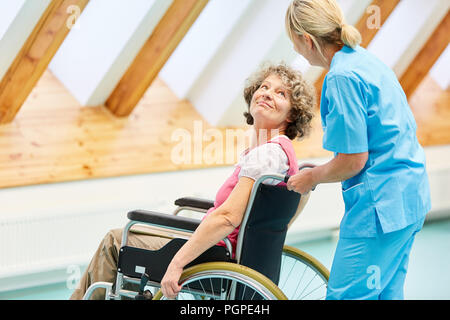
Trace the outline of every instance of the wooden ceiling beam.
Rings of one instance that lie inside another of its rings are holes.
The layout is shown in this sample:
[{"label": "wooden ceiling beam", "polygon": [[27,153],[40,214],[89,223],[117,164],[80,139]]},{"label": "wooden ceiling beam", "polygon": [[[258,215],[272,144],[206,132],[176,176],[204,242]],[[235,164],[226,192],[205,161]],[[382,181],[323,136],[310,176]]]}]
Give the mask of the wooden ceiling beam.
[{"label": "wooden ceiling beam", "polygon": [[[377,8],[374,11],[370,10],[366,10],[365,14],[363,15],[355,26],[360,32],[362,37],[362,41],[360,45],[366,49],[370,43],[385,22],[394,10],[400,1],[401,0],[374,0],[368,7],[368,9],[373,8]],[[377,27],[375,21],[370,21],[373,16],[379,13],[379,19],[380,25]]]},{"label": "wooden ceiling beam", "polygon": [[[363,15],[355,25],[355,28],[361,33],[362,39],[360,46],[366,48],[370,43],[373,39],[382,26],[391,14],[400,1],[401,0],[373,0],[366,10]],[[314,84],[318,98],[318,102],[320,99],[323,82],[328,71],[323,71],[319,77]],[[372,18],[379,13],[378,19],[380,24],[379,26],[374,25],[374,23],[371,23]],[[377,10],[368,10],[371,8],[375,8]]]},{"label": "wooden ceiling beam", "polygon": [[405,72],[400,78],[400,82],[408,98],[412,95],[422,81],[449,44],[450,40],[450,11],[448,11],[446,15],[434,31],[408,67]]},{"label": "wooden ceiling beam", "polygon": [[130,114],[136,106],[157,75],[197,18],[209,0],[174,0],[173,2],[152,33],[105,103],[106,107],[116,116],[126,116]]},{"label": "wooden ceiling beam", "polygon": [[[0,124],[8,123],[12,121],[48,65],[69,32],[70,28],[73,24],[73,18],[83,11],[89,0],[52,0],[49,4],[31,33],[2,79],[0,83]],[[78,7],[76,11],[68,10],[73,5]]]}]

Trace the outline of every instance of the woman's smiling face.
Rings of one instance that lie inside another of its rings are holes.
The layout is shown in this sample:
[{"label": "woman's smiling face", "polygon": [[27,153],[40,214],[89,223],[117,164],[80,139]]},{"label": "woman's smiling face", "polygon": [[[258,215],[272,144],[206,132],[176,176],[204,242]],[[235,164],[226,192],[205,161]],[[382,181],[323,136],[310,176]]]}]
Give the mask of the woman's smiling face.
[{"label": "woman's smiling face", "polygon": [[250,113],[254,119],[254,123],[256,127],[266,129],[278,129],[283,132],[288,122],[289,113],[291,109],[290,95],[289,91],[283,83],[279,76],[271,73],[262,83],[261,86],[257,89],[253,95],[250,106]]}]

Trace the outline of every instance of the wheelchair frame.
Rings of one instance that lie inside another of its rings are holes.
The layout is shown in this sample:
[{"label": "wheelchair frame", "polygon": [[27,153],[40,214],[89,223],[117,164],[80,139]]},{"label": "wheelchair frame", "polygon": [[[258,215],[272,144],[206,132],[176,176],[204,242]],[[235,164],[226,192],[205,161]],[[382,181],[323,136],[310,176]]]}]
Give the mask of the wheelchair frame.
[{"label": "wheelchair frame", "polygon": [[[124,283],[141,284],[141,279],[125,276],[118,268],[115,284],[107,282],[98,282],[91,285],[86,292],[83,299],[89,299],[93,291],[99,288],[106,288],[105,299],[119,299],[122,297],[135,298],[137,292],[124,289],[123,287]],[[285,176],[278,174],[271,174],[260,177],[253,185],[248,204],[240,227],[237,245],[236,248],[236,261],[238,265],[242,256],[242,252],[243,232],[245,231],[247,222],[257,193],[258,188],[266,179],[273,179],[282,182],[287,182],[290,176]],[[130,220],[126,225],[123,231],[121,249],[128,244],[128,232],[130,231],[131,227],[137,224],[141,224],[160,229],[161,228],[168,232],[173,231],[189,236],[195,231],[177,227],[164,225],[159,223],[153,223],[146,221]],[[200,212],[207,212],[208,209],[189,206],[180,206],[171,214],[176,216],[181,210],[190,210]],[[228,238],[225,238],[226,248],[231,257],[232,251],[232,247]],[[156,288],[160,288],[160,282],[147,281],[147,286],[151,286]],[[138,273],[145,273],[145,268],[143,267]],[[193,222],[197,222],[193,219],[188,219]],[[169,217],[172,215],[166,215]]]}]

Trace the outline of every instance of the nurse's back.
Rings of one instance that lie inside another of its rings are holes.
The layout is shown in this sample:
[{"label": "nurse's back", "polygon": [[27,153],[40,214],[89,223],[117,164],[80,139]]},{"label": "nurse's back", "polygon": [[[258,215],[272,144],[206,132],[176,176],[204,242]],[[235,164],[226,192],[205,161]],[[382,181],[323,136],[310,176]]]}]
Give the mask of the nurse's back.
[{"label": "nurse's back", "polygon": [[[366,180],[372,190],[376,190],[372,195],[377,211],[385,231],[392,231],[416,221],[420,215],[424,215],[430,208],[428,179],[425,168],[425,157],[424,152],[416,137],[416,123],[404,92],[394,72],[373,54],[358,46],[353,49],[344,45],[342,50],[336,53],[332,61],[329,72],[324,82],[324,90],[327,90],[327,84],[344,80],[350,81],[361,96],[361,102],[366,123],[367,129],[367,145],[369,156],[366,166],[362,172],[346,182],[350,186],[359,181]],[[404,212],[403,219],[391,226],[386,220],[393,210]],[[332,95],[345,95],[344,91],[339,93],[339,86],[333,86],[338,88]],[[356,108],[350,102],[348,108]]]},{"label": "nurse's back", "polygon": [[[327,77],[331,77],[335,75],[341,75],[355,78],[355,83],[360,84],[360,89],[367,103],[366,107],[367,117],[369,151],[380,161],[391,156],[396,155],[395,159],[401,161],[405,160],[422,163],[424,162],[423,153],[416,137],[416,123],[403,90],[394,72],[373,54],[358,46],[354,50],[346,46],[336,54]],[[399,170],[406,168],[402,165]]]},{"label": "nurse's back", "polygon": [[[323,130],[323,148],[335,153],[335,157],[324,164],[296,174],[289,179],[288,186],[293,190],[304,193],[321,183],[342,182],[342,194],[345,205],[345,212],[340,224],[340,231],[327,289],[327,299],[403,299],[403,290],[410,252],[415,234],[419,231],[430,208],[430,195],[424,153],[416,138],[416,124],[404,93],[394,73],[376,57],[360,47],[361,35],[355,27],[347,24],[342,10],[336,0],[293,0],[286,13],[286,27],[295,50],[306,58],[311,65],[319,66],[329,70],[323,84],[320,105],[320,110]],[[368,267],[376,266],[379,272],[377,287],[367,285],[371,276]]]}]

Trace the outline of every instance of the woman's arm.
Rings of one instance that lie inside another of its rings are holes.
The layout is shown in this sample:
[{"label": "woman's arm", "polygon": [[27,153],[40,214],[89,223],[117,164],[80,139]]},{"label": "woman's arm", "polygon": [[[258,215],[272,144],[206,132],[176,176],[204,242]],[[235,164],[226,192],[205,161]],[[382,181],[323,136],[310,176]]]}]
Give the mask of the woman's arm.
[{"label": "woman's arm", "polygon": [[208,249],[222,240],[241,224],[248,202],[254,182],[252,178],[241,177],[229,196],[223,204],[205,218],[190,238],[177,253],[173,258],[161,282],[161,289],[164,295],[168,298],[175,298],[181,288],[178,283],[180,277],[184,267]]},{"label": "woman's arm", "polygon": [[290,178],[287,184],[287,188],[302,194],[308,193],[313,188],[320,183],[327,183],[343,181],[348,179],[358,174],[364,167],[368,158],[368,152],[361,153],[349,154],[340,153],[330,161],[321,166],[317,166],[311,169],[306,169],[300,170],[300,172]]}]

